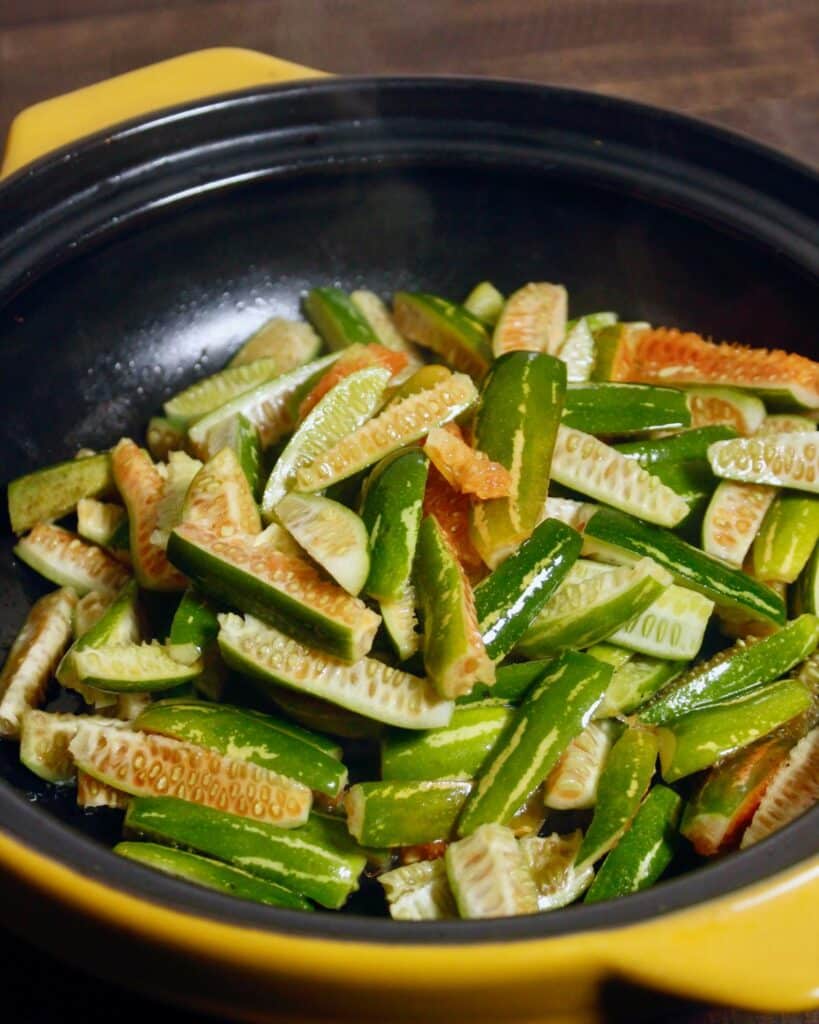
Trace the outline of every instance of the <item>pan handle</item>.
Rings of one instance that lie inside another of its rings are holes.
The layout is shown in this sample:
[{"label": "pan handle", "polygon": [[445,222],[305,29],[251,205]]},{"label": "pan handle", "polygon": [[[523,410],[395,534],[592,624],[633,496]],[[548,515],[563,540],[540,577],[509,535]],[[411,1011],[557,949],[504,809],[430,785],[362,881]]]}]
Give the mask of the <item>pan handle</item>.
[{"label": "pan handle", "polygon": [[192,52],[133,71],[34,105],[22,111],[13,121],[7,141],[0,177],[4,177],[43,155],[75,140],[123,121],[167,107],[235,90],[299,79],[322,77],[325,73],[258,52],[241,48],[221,47]]}]

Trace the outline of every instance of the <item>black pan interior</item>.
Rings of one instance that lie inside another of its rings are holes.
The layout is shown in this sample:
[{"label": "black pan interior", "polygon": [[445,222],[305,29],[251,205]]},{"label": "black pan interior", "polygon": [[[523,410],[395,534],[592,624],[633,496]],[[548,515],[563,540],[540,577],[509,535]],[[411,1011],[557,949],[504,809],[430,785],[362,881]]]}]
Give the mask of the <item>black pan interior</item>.
[{"label": "black pan interior", "polygon": [[[627,318],[679,325],[724,338],[815,353],[817,242],[816,177],[805,169],[718,130],[630,104],[555,89],[474,81],[338,81],[258,91],[162,116],[80,144],[21,173],[0,189],[0,483],[87,446],[104,447],[126,432],[140,437],[148,417],[172,392],[223,363],[240,341],[272,314],[294,315],[304,290],[317,282],[370,288],[386,296],[397,288],[426,289],[457,298],[485,277],[506,291],[528,280],[560,280],[568,286],[573,312],[612,308]],[[418,928],[349,915],[301,915],[240,903],[159,876],[114,857],[102,846],[119,830],[116,818],[76,812],[71,797],[38,784],[16,761],[16,746],[0,743],[0,826],[82,871],[161,902],[224,918],[306,933],[400,941],[419,938]],[[456,941],[539,936],[634,921],[726,892],[791,865],[818,849],[816,811],[768,843],[613,905],[583,907],[530,919],[421,926],[429,940]],[[13,563],[6,520],[0,556],[0,648],[11,644],[37,583]]]}]

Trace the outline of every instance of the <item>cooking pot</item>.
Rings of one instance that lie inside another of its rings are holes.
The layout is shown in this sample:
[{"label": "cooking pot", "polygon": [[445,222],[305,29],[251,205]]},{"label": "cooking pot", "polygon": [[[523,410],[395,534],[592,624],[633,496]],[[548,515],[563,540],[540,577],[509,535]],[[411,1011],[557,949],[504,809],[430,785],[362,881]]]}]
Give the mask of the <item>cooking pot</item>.
[{"label": "cooking pot", "polygon": [[[222,363],[239,342],[271,315],[294,315],[305,288],[322,282],[376,290],[423,289],[457,297],[485,277],[506,291],[528,280],[562,280],[576,309],[614,308],[627,317],[815,354],[819,220],[817,175],[780,155],[712,126],[633,103],[554,87],[462,78],[334,79],[248,51],[212,50],[182,57],[34,107],[17,118],[9,139],[0,194],[0,435],[3,481],[88,447],[108,446],[123,433],[141,436],[146,420],[169,394]],[[625,899],[515,919],[408,924],[350,913],[303,914],[241,902],[164,877],[108,852],[120,822],[75,811],[72,797],[37,785],[18,764],[15,745],[0,744],[0,872],[5,924],[91,972],[226,1016],[263,1021],[575,1021],[595,1019],[601,983],[614,977],[697,998],[780,1012],[819,1006],[819,807],[766,841]],[[9,645],[25,614],[35,583],[13,564],[7,520],[0,555],[0,639]]]}]

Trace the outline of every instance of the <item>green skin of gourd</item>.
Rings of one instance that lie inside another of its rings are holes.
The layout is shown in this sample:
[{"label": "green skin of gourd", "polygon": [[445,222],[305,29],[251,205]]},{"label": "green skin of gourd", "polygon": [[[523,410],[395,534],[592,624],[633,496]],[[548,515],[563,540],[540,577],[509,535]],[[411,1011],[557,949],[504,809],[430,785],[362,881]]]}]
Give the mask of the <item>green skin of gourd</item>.
[{"label": "green skin of gourd", "polygon": [[364,344],[377,343],[379,339],[367,320],[347,294],[338,288],[325,287],[312,289],[306,297],[304,305],[308,317],[320,335],[334,352],[348,347],[353,344]]},{"label": "green skin of gourd", "polygon": [[541,353],[519,351],[509,353],[496,360],[484,384],[474,426],[474,445],[491,459],[505,466],[512,474],[512,489],[509,497],[480,502],[473,506],[470,530],[472,541],[490,567],[494,567],[515,551],[532,532],[540,519],[548,488],[550,468],[558,428],[560,424],[566,390],[566,366],[560,359]]},{"label": "green skin of gourd", "polygon": [[473,785],[467,780],[451,780],[431,781],[389,781],[360,783],[350,788],[345,803],[348,815],[348,827],[359,843],[366,846],[381,847],[410,846],[451,838],[459,814]]},{"label": "green skin of gourd", "polygon": [[529,538],[475,589],[475,604],[479,624],[488,655],[498,661],[512,649],[566,576],[581,552],[582,540],[578,532],[558,520],[547,519],[537,526]]},{"label": "green skin of gourd", "polygon": [[480,379],[489,368],[492,356],[488,332],[482,321],[463,307],[437,296],[425,293],[397,292],[394,297],[394,315],[400,331],[417,343],[438,353],[452,366]]},{"label": "green skin of gourd", "polygon": [[504,665],[497,668],[495,683],[491,686],[476,685],[470,693],[457,698],[456,705],[469,705],[489,699],[517,703],[523,698],[527,691],[549,671],[554,661],[553,657]]},{"label": "green skin of gourd", "polygon": [[736,438],[738,433],[732,428],[724,425],[717,425],[686,430],[672,437],[623,443],[616,446],[621,453],[635,459],[646,468],[669,462],[681,463],[693,460],[707,460],[708,447],[715,442]]},{"label": "green skin of gourd", "polygon": [[779,678],[813,652],[819,643],[819,618],[806,614],[791,622],[778,632],[748,647],[739,647],[727,658],[718,659],[696,667],[674,682],[640,713],[641,720],[652,725],[661,725],[697,709],[735,698],[753,689]]},{"label": "green skin of gourd", "polygon": [[131,800],[124,822],[126,834],[140,836],[165,844],[182,846],[233,865],[266,880],[271,881],[331,909],[338,909],[358,887],[358,879],[366,864],[366,858],[347,833],[343,823],[312,814],[306,825],[293,829],[282,829],[268,824],[240,819],[233,815],[174,798],[137,797]]},{"label": "green skin of gourd", "polygon": [[677,826],[682,802],[678,794],[665,786],[657,785],[651,790],[634,817],[628,830],[604,861],[585,897],[584,902],[593,903],[628,895],[650,887],[659,879],[671,862],[678,844]]},{"label": "green skin of gourd", "polygon": [[382,779],[387,780],[422,780],[451,778],[472,778],[478,774],[512,715],[511,709],[501,706],[458,707],[448,727],[420,732],[392,730],[382,739],[381,746]]},{"label": "green skin of gourd", "polygon": [[657,760],[658,744],[655,734],[648,730],[631,728],[626,730],[611,749],[598,785],[597,797],[593,819],[585,835],[577,857],[577,870],[581,870],[597,861],[616,844],[633,819],[650,784]]},{"label": "green skin of gourd", "polygon": [[215,611],[203,596],[199,594],[193,588],[189,588],[184,594],[171,622],[169,642],[173,644],[193,643],[200,649],[203,665],[202,673],[194,681],[195,689],[210,699],[219,700],[227,678],[227,671],[220,657],[217,642],[219,627]]},{"label": "green skin of gourd", "polygon": [[10,523],[14,533],[21,535],[39,522],[61,518],[71,512],[81,498],[101,498],[115,493],[110,458],[107,452],[85,458],[68,460],[20,477],[9,484],[7,493]]},{"label": "green skin of gourd", "polygon": [[722,758],[766,735],[809,709],[812,696],[803,684],[794,680],[784,680],[761,688],[740,699],[716,706],[703,708],[675,719],[658,730],[662,777],[669,783],[710,767]]},{"label": "green skin of gourd", "polygon": [[[488,661],[482,643],[475,636],[468,582],[454,552],[434,517],[426,516],[419,529],[414,580],[423,615],[425,636],[424,663],[428,677],[442,697],[453,697],[471,688],[472,681],[491,682],[491,677],[482,679],[474,674],[487,671]],[[477,670],[464,670],[465,663],[474,661],[478,666]]]},{"label": "green skin of gourd", "polygon": [[752,557],[754,575],[759,579],[793,583],[805,567],[819,539],[819,498],[785,492],[775,498],[768,511],[753,544]]},{"label": "green skin of gourd", "polygon": [[302,783],[334,799],[342,792],[347,780],[347,772],[342,763],[299,737],[293,727],[270,716],[231,707],[200,702],[153,704],[132,723],[135,730],[165,735],[211,749],[235,759],[247,761]]},{"label": "green skin of gourd", "polygon": [[567,652],[553,662],[552,667],[529,692],[498,742],[497,751],[480,774],[474,791],[465,805],[458,827],[459,836],[469,835],[482,824],[493,823],[507,824],[529,796],[548,775],[568,745],[587,725],[610,683],[613,668],[578,652]]},{"label": "green skin of gourd", "polygon": [[370,542],[370,570],[364,589],[367,594],[381,601],[399,600],[402,596],[410,577],[421,519],[424,494],[429,466],[428,460],[422,449],[415,448],[383,461],[371,474],[361,508],[361,517],[367,529]]},{"label": "green skin of gourd", "polygon": [[733,569],[661,527],[646,523],[612,508],[601,508],[596,511],[587,524],[584,533],[584,554],[602,554],[620,561],[632,562],[647,555],[671,572],[677,583],[699,591],[716,602],[718,606],[735,609],[754,619],[784,625],[786,618],[785,605],[781,598],[768,587],[737,569]]},{"label": "green skin of gourd", "polygon": [[563,420],[564,424],[594,435],[613,436],[640,433],[651,430],[688,428],[691,420],[685,393],[676,389],[648,385],[594,382],[569,384],[566,394]]},{"label": "green skin of gourd", "polygon": [[151,843],[126,841],[118,844],[112,849],[114,853],[169,875],[239,898],[268,905],[308,911],[314,909],[309,901],[279,885],[261,879],[241,870],[200,855]]}]

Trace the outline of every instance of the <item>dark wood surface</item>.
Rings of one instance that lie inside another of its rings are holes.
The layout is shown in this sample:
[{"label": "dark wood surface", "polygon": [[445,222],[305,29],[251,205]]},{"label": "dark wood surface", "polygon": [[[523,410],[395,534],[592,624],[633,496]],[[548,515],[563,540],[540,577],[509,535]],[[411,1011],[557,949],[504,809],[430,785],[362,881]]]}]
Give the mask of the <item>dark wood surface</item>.
[{"label": "dark wood surface", "polygon": [[[819,0],[416,0],[412,4],[383,0],[19,0],[0,0],[0,138],[16,112],[28,104],[200,46],[229,45],[251,47],[337,73],[462,73],[524,78],[617,94],[698,115],[747,134],[819,166]],[[106,1023],[116,1017],[149,1019],[155,1024],[192,1024],[202,1018],[162,1007],[72,972],[17,940],[0,934],[0,986],[9,1020]],[[786,1021],[819,1024],[819,1013],[793,1017],[762,1016],[643,997],[640,1019],[673,1024],[768,1024]],[[611,1021],[639,1019],[623,1006],[634,994],[614,987],[605,995]]]}]

